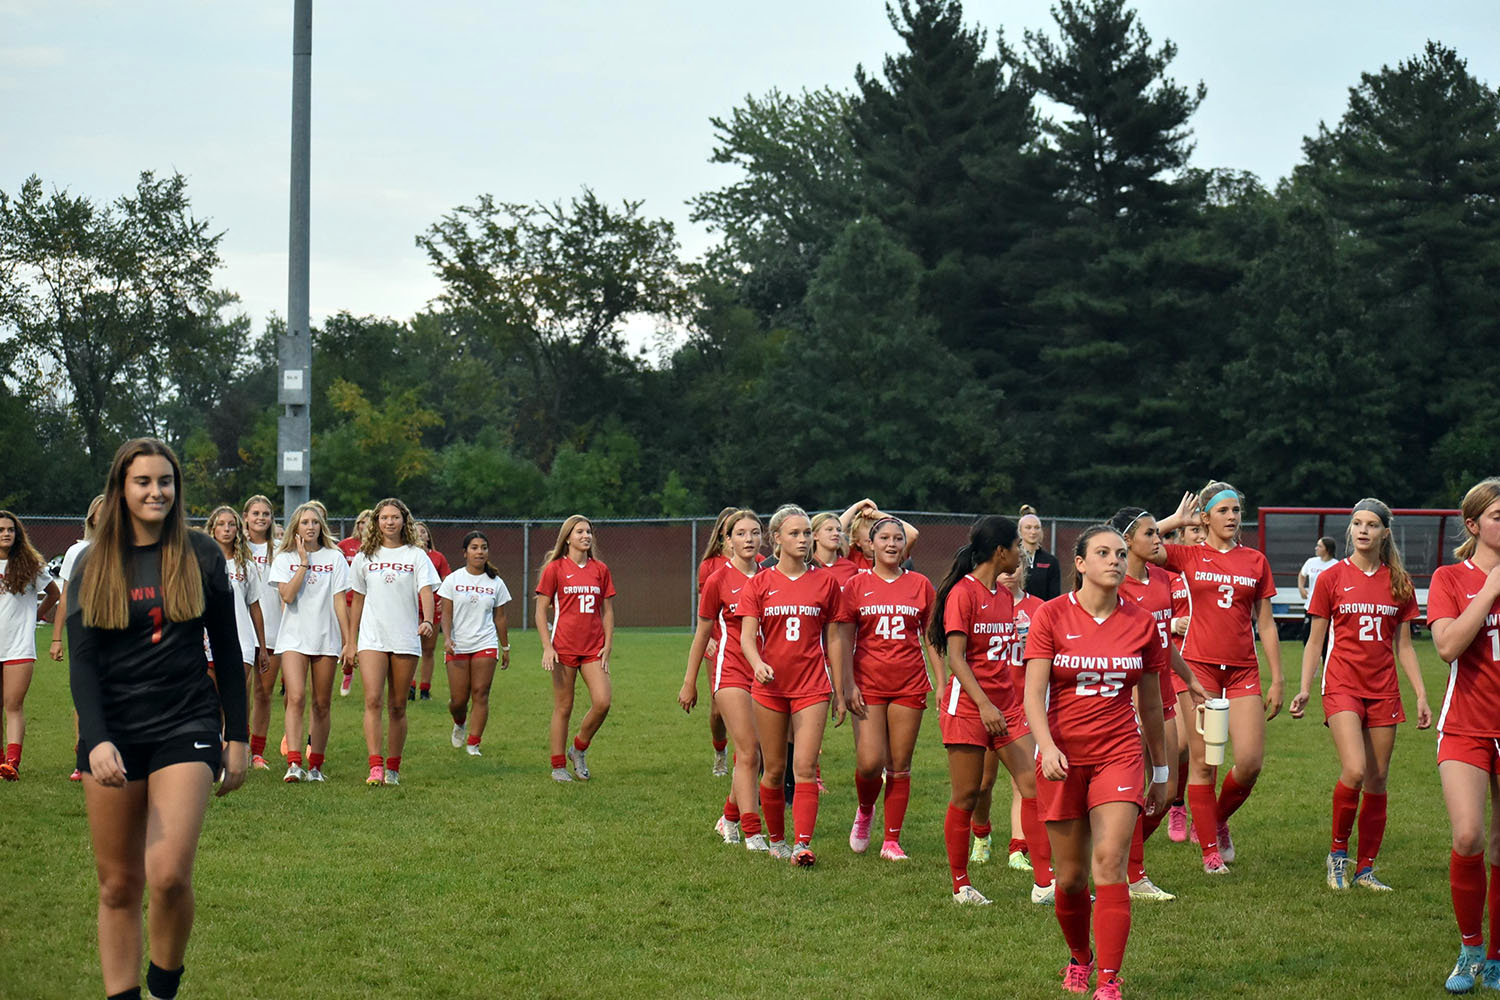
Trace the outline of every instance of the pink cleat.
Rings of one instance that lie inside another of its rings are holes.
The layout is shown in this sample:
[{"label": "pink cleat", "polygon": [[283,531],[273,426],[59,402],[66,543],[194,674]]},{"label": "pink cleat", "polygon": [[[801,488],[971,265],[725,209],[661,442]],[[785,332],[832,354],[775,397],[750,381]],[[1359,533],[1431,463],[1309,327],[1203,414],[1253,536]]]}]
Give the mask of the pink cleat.
[{"label": "pink cleat", "polygon": [[1230,873],[1230,870],[1225,863],[1221,855],[1218,851],[1213,851],[1204,858],[1203,864],[1205,873],[1211,875],[1226,875]]},{"label": "pink cleat", "polygon": [[1187,811],[1185,806],[1172,806],[1169,811],[1168,822],[1168,836],[1172,842],[1182,843],[1188,839]]},{"label": "pink cleat", "polygon": [[1123,995],[1121,989],[1121,980],[1116,977],[1098,985],[1093,995],[1093,1000],[1123,1000]]},{"label": "pink cleat", "polygon": [[869,844],[873,810],[867,811],[861,808],[857,808],[849,838],[849,844],[852,851],[861,854],[865,852]]},{"label": "pink cleat", "polygon": [[883,860],[894,861],[906,861],[910,860],[898,841],[892,840],[887,840],[883,842],[880,852],[880,856]]},{"label": "pink cleat", "polygon": [[1092,959],[1087,964],[1083,964],[1070,957],[1068,963],[1061,971],[1063,989],[1069,992],[1080,994],[1088,992],[1090,980],[1096,965]]},{"label": "pink cleat", "polygon": [[374,765],[370,769],[366,782],[367,786],[378,786],[383,784],[385,779],[385,768],[381,765]]}]

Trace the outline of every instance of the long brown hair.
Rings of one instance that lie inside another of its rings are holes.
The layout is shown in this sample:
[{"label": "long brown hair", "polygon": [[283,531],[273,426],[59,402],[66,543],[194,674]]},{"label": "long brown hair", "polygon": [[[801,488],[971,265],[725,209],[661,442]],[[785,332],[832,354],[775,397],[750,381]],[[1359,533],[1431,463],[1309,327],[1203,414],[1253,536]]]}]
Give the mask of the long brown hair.
[{"label": "long brown hair", "polygon": [[[561,526],[555,544],[543,566],[566,556],[568,551],[568,539],[573,529],[581,522],[588,523],[592,529],[593,525],[591,519],[581,514],[575,514],[568,517]],[[591,545],[588,556],[594,559],[600,558],[596,538]]]},{"label": "long brown hair", "polygon": [[1467,537],[1454,551],[1454,557],[1462,561],[1470,559],[1476,551],[1478,542],[1477,534],[1469,530],[1467,522],[1478,520],[1487,508],[1500,499],[1500,478],[1493,477],[1480,481],[1468,490],[1462,501],[1461,510]]},{"label": "long brown hair", "polygon": [[[271,521],[267,528],[265,544],[270,552],[274,545],[276,524],[275,517],[275,506],[269,498],[263,495],[257,494],[247,499],[241,508],[242,524],[244,524],[250,508],[258,503],[264,504],[271,511]],[[248,541],[248,527],[244,527],[245,533]]]},{"label": "long brown hair", "polygon": [[[209,514],[204,523],[204,530],[212,539],[215,528],[215,523],[222,514],[227,514],[234,519],[235,535],[230,544],[230,557],[239,572],[243,573],[248,557],[248,540],[243,522],[238,512],[231,505],[219,505]],[[215,538],[215,545],[219,544]]]},{"label": "long brown hair", "polygon": [[97,522],[98,513],[105,499],[104,494],[99,494],[90,502],[83,523],[83,540],[91,541],[95,533]]},{"label": "long brown hair", "polygon": [[740,509],[730,506],[722,509],[715,521],[712,531],[704,549],[700,564],[717,557],[724,557],[727,540],[725,536],[727,529],[726,521]]},{"label": "long brown hair", "polygon": [[380,511],[387,506],[395,507],[404,519],[400,534],[400,544],[421,548],[418,541],[415,524],[410,510],[401,500],[392,497],[381,500],[370,509],[359,551],[368,558],[373,557],[383,543],[383,537],[378,524]]},{"label": "long brown hair", "polygon": [[319,501],[309,501],[297,507],[289,519],[280,544],[276,549],[277,553],[295,551],[297,527],[304,512],[312,512],[317,516],[320,532],[319,540],[321,548],[335,548],[336,544],[328,525],[325,507]]},{"label": "long brown hair", "polygon": [[129,584],[125,570],[126,558],[133,541],[124,493],[125,480],[132,463],[141,456],[161,456],[170,463],[174,481],[174,496],[163,526],[160,555],[164,613],[169,620],[182,623],[203,616],[204,596],[200,568],[189,539],[182,492],[182,472],[177,456],[167,444],[155,438],[140,438],[126,442],[117,451],[109,471],[94,540],[86,555],[79,592],[84,625],[104,629],[125,629],[129,622]]},{"label": "long brown hair", "polygon": [[44,564],[43,558],[30,541],[23,523],[17,515],[7,510],[0,510],[0,519],[10,519],[15,527],[15,536],[8,555],[8,563],[4,576],[0,580],[0,590],[14,594],[22,594],[31,586],[40,574]]},{"label": "long brown hair", "polygon": [[[1393,518],[1387,505],[1375,498],[1367,498],[1359,501],[1359,505],[1375,508],[1369,512],[1376,514],[1384,531],[1378,550],[1378,558],[1389,570],[1392,597],[1399,604],[1414,596],[1414,587],[1399,550],[1394,543],[1392,525]],[[1346,546],[1351,553],[1354,549],[1352,513],[1351,522],[1346,531]],[[1319,538],[1331,554],[1337,552],[1332,538]]]}]

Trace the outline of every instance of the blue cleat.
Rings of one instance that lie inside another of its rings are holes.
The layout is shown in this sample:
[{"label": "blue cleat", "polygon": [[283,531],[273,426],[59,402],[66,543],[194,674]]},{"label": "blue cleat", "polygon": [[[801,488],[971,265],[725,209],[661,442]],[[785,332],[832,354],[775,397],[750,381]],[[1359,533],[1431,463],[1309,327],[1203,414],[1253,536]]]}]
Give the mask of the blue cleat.
[{"label": "blue cleat", "polygon": [[1483,964],[1481,975],[1481,982],[1484,988],[1495,990],[1500,990],[1500,960],[1492,959],[1486,959]]},{"label": "blue cleat", "polygon": [[1348,855],[1346,851],[1335,851],[1328,854],[1326,861],[1326,880],[1329,888],[1337,890],[1347,889],[1349,885],[1347,878]]},{"label": "blue cleat", "polygon": [[1485,963],[1483,946],[1461,945],[1460,954],[1451,973],[1445,982],[1445,988],[1448,992],[1456,994],[1467,993],[1473,990]]}]

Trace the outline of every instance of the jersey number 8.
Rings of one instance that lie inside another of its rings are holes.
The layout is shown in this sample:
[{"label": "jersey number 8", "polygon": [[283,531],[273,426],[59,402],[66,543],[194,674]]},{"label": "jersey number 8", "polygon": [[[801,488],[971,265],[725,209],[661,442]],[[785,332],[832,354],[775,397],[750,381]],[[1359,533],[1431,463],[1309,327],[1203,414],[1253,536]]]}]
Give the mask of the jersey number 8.
[{"label": "jersey number 8", "polygon": [[785,636],[788,641],[796,641],[800,639],[800,617],[793,616],[786,619],[785,632]]}]

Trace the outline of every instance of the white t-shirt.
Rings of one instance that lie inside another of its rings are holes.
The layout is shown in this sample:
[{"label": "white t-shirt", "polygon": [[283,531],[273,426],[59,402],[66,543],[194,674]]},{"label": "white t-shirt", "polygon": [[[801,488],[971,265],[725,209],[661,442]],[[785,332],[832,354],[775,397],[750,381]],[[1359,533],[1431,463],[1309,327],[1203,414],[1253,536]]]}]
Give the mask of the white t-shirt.
[{"label": "white t-shirt", "polygon": [[442,583],[437,596],[453,601],[453,619],[450,625],[451,651],[457,655],[468,655],[480,650],[498,648],[498,634],[494,621],[494,610],[510,602],[511,595],[500,577],[491,578],[483,573],[472,575],[466,567],[451,573]]},{"label": "white t-shirt", "polygon": [[[341,633],[334,600],[348,589],[348,566],[342,553],[337,548],[325,547],[309,553],[306,559],[310,567],[304,576],[301,589],[293,601],[285,603],[274,648],[278,654],[291,650],[307,656],[338,656],[342,651]],[[276,554],[268,580],[273,585],[290,582],[296,573],[300,558],[294,549]]]},{"label": "white t-shirt", "polygon": [[251,561],[257,570],[258,580],[262,594],[261,606],[265,638],[268,645],[272,650],[276,649],[279,626],[283,611],[283,604],[275,587],[270,585],[269,578],[274,554],[270,551],[271,543],[259,543],[249,542]]},{"label": "white t-shirt", "polygon": [[[22,593],[16,594],[0,589],[0,662],[27,660],[36,660],[35,636],[39,594],[53,581],[44,565],[34,580],[30,581]],[[0,576],[4,575],[8,567],[8,559],[0,560]]]},{"label": "white t-shirt", "polygon": [[65,585],[71,578],[73,568],[76,564],[78,558],[91,542],[84,540],[78,540],[69,547],[65,553],[59,572],[59,579],[61,584]]},{"label": "white t-shirt", "polygon": [[1307,590],[1310,598],[1318,576],[1324,571],[1337,564],[1339,560],[1335,559],[1324,560],[1314,556],[1306,560],[1301,569],[1300,574],[1307,577]]},{"label": "white t-shirt", "polygon": [[249,608],[261,601],[262,589],[258,573],[253,562],[248,558],[242,571],[233,559],[226,559],[226,572],[233,590],[237,628],[242,654],[242,662],[254,664],[255,658],[254,653],[257,645],[254,625]]},{"label": "white t-shirt", "polygon": [[392,548],[381,546],[371,558],[361,551],[355,556],[351,571],[351,588],[365,596],[356,649],[416,656],[421,654],[421,640],[417,633],[419,622],[419,591],[424,587],[436,589],[441,582],[431,560],[422,548],[404,545]]}]

